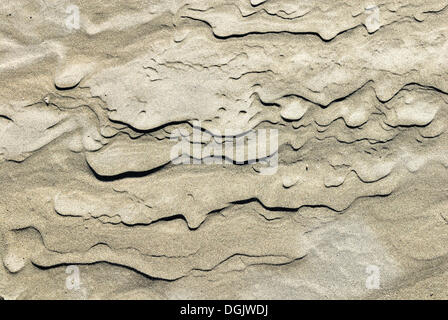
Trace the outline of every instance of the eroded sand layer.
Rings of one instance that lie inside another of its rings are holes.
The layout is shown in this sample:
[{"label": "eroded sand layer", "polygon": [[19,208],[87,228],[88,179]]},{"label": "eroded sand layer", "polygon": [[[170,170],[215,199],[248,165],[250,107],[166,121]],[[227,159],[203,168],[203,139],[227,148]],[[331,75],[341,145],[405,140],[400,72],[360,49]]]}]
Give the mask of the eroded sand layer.
[{"label": "eroded sand layer", "polygon": [[[275,0],[148,0],[92,1],[14,0],[0,2],[0,277],[0,296],[6,299],[135,299],[215,298],[244,299],[448,298],[448,46],[448,0],[307,1]],[[256,143],[238,139],[254,133]],[[243,151],[238,154],[236,141],[243,141]]]}]

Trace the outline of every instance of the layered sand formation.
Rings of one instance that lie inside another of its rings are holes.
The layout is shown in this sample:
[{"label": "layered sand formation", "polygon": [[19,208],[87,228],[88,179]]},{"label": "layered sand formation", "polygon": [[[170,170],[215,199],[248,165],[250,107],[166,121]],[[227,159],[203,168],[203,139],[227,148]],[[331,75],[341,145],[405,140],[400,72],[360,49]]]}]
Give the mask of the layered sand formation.
[{"label": "layered sand formation", "polygon": [[[25,0],[0,2],[0,258],[0,296],[6,299],[309,299],[448,298],[448,171],[448,136],[448,0],[311,1],[271,0],[184,0],[80,1]],[[240,135],[275,131],[265,154],[225,149],[226,143],[236,141]],[[268,159],[275,159],[275,170],[265,171]],[[177,161],[172,157],[181,140],[183,144]]]}]

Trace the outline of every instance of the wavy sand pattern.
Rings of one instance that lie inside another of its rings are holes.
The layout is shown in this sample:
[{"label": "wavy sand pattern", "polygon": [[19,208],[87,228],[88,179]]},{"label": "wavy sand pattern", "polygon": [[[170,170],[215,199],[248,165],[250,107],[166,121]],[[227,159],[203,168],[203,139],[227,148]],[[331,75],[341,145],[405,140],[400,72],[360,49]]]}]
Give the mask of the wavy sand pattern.
[{"label": "wavy sand pattern", "polygon": [[[115,1],[47,0],[16,0],[0,2],[0,251],[0,297],[7,299],[221,299],[306,299],[448,298],[448,5],[447,0],[306,1],[278,0],[119,0]],[[238,140],[239,135],[268,132],[266,151],[251,154],[248,140],[242,154],[224,147]],[[266,164],[275,157],[275,169],[266,174]]]}]

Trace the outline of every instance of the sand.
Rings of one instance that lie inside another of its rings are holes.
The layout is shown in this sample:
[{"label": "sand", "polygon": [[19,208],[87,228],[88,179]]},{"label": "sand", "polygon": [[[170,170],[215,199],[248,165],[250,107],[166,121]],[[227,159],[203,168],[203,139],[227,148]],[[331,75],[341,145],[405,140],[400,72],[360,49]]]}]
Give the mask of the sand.
[{"label": "sand", "polygon": [[307,1],[275,0],[118,0],[114,1],[52,0],[13,0],[0,2],[0,298],[9,299],[448,299],[448,136],[448,0]]}]

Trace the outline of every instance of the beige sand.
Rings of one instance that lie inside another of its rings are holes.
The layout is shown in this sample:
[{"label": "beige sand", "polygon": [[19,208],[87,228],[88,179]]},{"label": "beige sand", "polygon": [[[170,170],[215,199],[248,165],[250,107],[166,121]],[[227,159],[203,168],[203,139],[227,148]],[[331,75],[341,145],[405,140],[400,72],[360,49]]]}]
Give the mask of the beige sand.
[{"label": "beige sand", "polygon": [[[448,65],[448,0],[305,0],[126,0],[106,1],[68,0],[12,0],[0,2],[0,296],[9,299],[448,299]],[[256,144],[244,139],[242,153],[238,153],[236,142],[250,134],[257,136]]]}]

